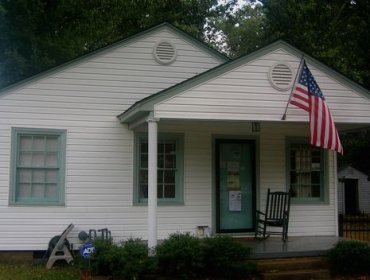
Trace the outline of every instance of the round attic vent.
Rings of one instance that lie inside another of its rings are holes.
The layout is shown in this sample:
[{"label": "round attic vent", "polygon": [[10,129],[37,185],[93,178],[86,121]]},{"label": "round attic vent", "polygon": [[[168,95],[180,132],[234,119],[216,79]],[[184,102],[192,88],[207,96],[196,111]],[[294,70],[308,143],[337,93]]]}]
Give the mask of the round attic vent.
[{"label": "round attic vent", "polygon": [[176,50],[175,46],[171,43],[167,41],[159,41],[154,48],[154,56],[157,62],[161,64],[169,64],[173,62],[176,58]]},{"label": "round attic vent", "polygon": [[280,62],[274,65],[270,68],[269,76],[269,80],[273,87],[279,90],[287,90],[292,87],[293,79],[293,74],[292,70],[288,64]]}]

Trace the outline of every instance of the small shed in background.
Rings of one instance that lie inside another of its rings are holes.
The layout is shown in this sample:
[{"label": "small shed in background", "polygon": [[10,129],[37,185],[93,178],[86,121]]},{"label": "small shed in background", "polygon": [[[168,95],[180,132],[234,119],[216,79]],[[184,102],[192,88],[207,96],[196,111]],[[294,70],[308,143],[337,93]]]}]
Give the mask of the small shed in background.
[{"label": "small shed in background", "polygon": [[345,166],[338,171],[338,210],[339,214],[348,214],[365,213],[370,214],[370,183],[369,176],[351,166]]}]

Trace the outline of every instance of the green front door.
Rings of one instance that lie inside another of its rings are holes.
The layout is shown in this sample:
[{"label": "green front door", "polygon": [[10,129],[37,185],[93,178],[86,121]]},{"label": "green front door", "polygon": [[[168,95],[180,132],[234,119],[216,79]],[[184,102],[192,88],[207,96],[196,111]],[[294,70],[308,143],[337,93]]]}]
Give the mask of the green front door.
[{"label": "green front door", "polygon": [[216,142],[216,195],[217,223],[216,228],[217,232],[241,232],[252,231],[254,227],[255,195],[255,144],[254,140],[240,140],[218,139]]}]

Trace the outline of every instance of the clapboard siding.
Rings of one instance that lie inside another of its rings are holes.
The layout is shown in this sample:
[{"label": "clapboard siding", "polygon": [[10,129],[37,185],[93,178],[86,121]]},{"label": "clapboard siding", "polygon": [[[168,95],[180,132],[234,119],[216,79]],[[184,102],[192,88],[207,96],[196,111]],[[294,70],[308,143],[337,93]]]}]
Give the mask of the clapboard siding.
[{"label": "clapboard siding", "polygon": [[[258,195],[259,199],[259,207],[264,210],[268,188],[285,191],[287,189],[286,166],[286,136],[296,136],[307,137],[308,125],[295,125],[291,124],[285,125],[267,124],[263,123],[261,128],[260,147],[260,187]],[[334,203],[334,195],[333,172],[329,172],[329,187],[329,203],[325,204],[292,204],[291,209],[289,229],[289,235],[294,236],[335,235],[336,230],[334,221],[336,217]],[[329,166],[328,170],[332,170],[333,166],[332,156],[332,152],[329,152]]]},{"label": "clapboard siding", "polygon": [[[155,106],[155,115],[160,118],[213,119],[218,120],[223,119],[280,121],[285,109],[291,90],[280,91],[273,88],[268,80],[268,74],[270,67],[279,61],[287,62],[292,68],[292,72],[296,74],[299,63],[299,58],[279,49],[263,56],[211,79],[160,103]],[[370,109],[370,98],[355,92],[314,67],[309,65],[311,71],[322,90],[326,98],[334,119],[338,122],[347,123],[365,123],[369,121],[368,113]],[[302,121],[307,120],[307,114],[302,110],[297,109],[290,105],[288,110],[287,121]]]},{"label": "clapboard siding", "polygon": [[[116,116],[141,99],[173,85],[220,64],[222,60],[165,26],[145,36],[135,38],[93,55],[8,90],[0,96],[0,250],[37,250],[46,249],[50,238],[61,233],[70,222],[75,223],[75,228],[70,235],[71,242],[76,244],[78,232],[82,230],[97,229],[108,227],[116,241],[133,236],[147,238],[147,207],[133,205],[133,150],[134,132],[119,122]],[[67,145],[65,207],[39,207],[9,206],[9,180],[11,127],[46,128],[66,129],[67,133]],[[210,219],[208,208],[200,201],[193,207],[171,207],[158,210],[164,218],[159,218],[164,229],[159,236],[163,238],[173,231],[170,224],[177,223],[176,212],[180,218],[179,229],[189,229],[195,227],[195,223]],[[153,46],[163,37],[175,44],[177,51],[177,58],[175,62],[166,66],[158,64],[153,58]],[[170,208],[173,212],[172,217],[167,213]],[[204,192],[202,197],[206,197],[210,193]]]},{"label": "clapboard siding", "polygon": [[[108,226],[115,238],[119,240],[129,236],[136,236],[146,238],[146,207],[131,207],[132,199],[131,188],[120,188],[122,181],[111,182],[100,185],[95,183],[94,175],[90,173],[91,184],[84,180],[80,183],[73,178],[69,184],[68,201],[68,208],[53,208],[53,220],[43,219],[40,223],[36,217],[43,215],[44,208],[31,208],[31,212],[24,213],[20,207],[16,207],[16,213],[7,209],[4,214],[9,218],[4,222],[6,230],[3,234],[11,234],[19,229],[18,223],[22,223],[29,236],[18,232],[13,238],[22,239],[13,249],[18,249],[27,245],[31,248],[37,248],[46,241],[49,236],[59,231],[62,223],[66,224],[72,221],[79,227],[71,233],[71,238],[75,243],[78,230]],[[227,123],[171,122],[160,122],[160,131],[178,133],[184,133],[185,150],[184,165],[185,175],[184,206],[159,207],[158,220],[159,238],[165,238],[168,234],[178,231],[187,231],[194,232],[197,225],[209,225],[213,227],[214,214],[212,210],[214,206],[214,183],[212,167],[214,159],[213,142],[214,137],[243,137],[248,138],[258,136],[250,132],[250,123]],[[295,125],[282,125],[262,124],[262,131],[259,136],[259,148],[257,152],[260,164],[257,168],[259,182],[257,189],[260,198],[258,204],[263,205],[267,188],[273,186],[277,189],[285,189],[286,182],[285,173],[285,135],[305,136],[307,127]],[[335,225],[332,221],[334,216],[333,206],[328,205],[293,205],[290,229],[290,235],[335,235]],[[78,166],[72,167],[68,169],[78,170]],[[129,174],[125,180],[131,181]],[[100,174],[104,171],[93,170]],[[36,223],[38,228],[34,229]],[[310,215],[306,214],[309,210]]]},{"label": "clapboard siding", "polygon": [[[286,190],[286,136],[293,136],[307,137],[308,126],[295,124],[278,125],[274,123],[262,123],[261,133],[256,135],[251,132],[250,123],[225,123],[221,125],[215,122],[205,123],[195,122],[189,126],[187,122],[180,122],[182,130],[185,131],[185,207],[190,206],[195,207],[203,204],[203,211],[195,212],[194,222],[199,215],[206,214],[201,224],[215,226],[214,221],[215,217],[212,213],[212,202],[214,195],[214,181],[212,169],[212,164],[214,160],[214,152],[212,148],[213,137],[251,138],[258,136],[258,149],[257,154],[260,164],[256,166],[257,172],[257,205],[263,209],[268,187],[277,190]],[[328,188],[329,199],[328,203],[320,204],[292,204],[291,221],[289,228],[289,235],[294,236],[335,235],[336,231],[334,199],[334,181],[332,172],[329,173]],[[197,224],[187,224],[181,219],[181,215],[177,215],[178,219],[184,223],[179,229],[191,231]],[[329,170],[333,169],[333,153],[329,151]],[[172,131],[163,126],[162,128],[166,131]]]},{"label": "clapboard siding", "polygon": [[[0,97],[0,225],[0,250],[45,250],[51,237],[61,233],[70,222],[76,226],[69,236],[70,241],[78,245],[77,233],[82,230],[109,228],[116,242],[129,237],[147,238],[147,207],[133,204],[134,148],[135,132],[115,117],[144,98],[183,81],[218,65],[224,61],[170,28],[162,27],[72,63],[35,79],[6,90]],[[207,225],[215,229],[215,161],[214,140],[218,138],[255,139],[257,146],[256,176],[257,206],[263,208],[268,187],[277,190],[286,190],[286,136],[308,136],[307,114],[302,110],[289,106],[287,122],[280,122],[291,91],[279,91],[273,88],[268,81],[268,70],[277,61],[287,61],[296,73],[300,59],[283,49],[277,49],[230,70],[207,80],[199,76],[188,82],[203,81],[195,86],[181,91],[186,82],[170,90],[181,88],[178,93],[154,105],[154,115],[160,118],[158,125],[160,133],[175,133],[184,135],[184,204],[158,207],[158,238],[162,239],[177,231],[194,232],[199,225]],[[65,206],[43,207],[8,206],[11,135],[11,127],[66,129],[67,133]],[[291,236],[336,235],[334,152],[329,152],[328,202],[319,204],[292,204],[289,232]],[[370,99],[357,93],[315,68],[310,68],[323,91],[336,121],[369,123]],[[153,47],[162,38],[166,38],[176,46],[177,60],[169,65],[159,65],[153,57]],[[250,130],[252,120],[261,121],[261,132],[254,133]],[[146,130],[140,126],[137,132]]]}]

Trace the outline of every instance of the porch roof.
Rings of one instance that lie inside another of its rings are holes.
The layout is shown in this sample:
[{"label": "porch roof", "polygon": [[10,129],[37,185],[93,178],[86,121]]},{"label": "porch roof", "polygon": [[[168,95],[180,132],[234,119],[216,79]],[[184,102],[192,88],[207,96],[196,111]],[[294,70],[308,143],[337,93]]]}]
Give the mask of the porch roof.
[{"label": "porch roof", "polygon": [[[142,123],[149,116],[156,117],[156,105],[166,101],[194,88],[201,85],[205,84],[211,80],[261,57],[272,52],[282,49],[287,52],[298,58],[304,57],[307,63],[313,66],[322,72],[335,79],[335,80],[363,96],[369,99],[370,95],[369,91],[350,79],[339,73],[310,56],[304,53],[282,40],[279,40],[256,51],[231,61],[229,61],[205,72],[178,84],[152,95],[137,102],[121,114],[116,117],[123,123],[127,123],[130,125],[135,125],[135,123]],[[242,119],[244,121],[266,121],[266,119],[256,117],[252,119]],[[369,122],[366,123],[356,124],[356,128],[368,126]],[[297,121],[307,122],[309,118],[301,117]],[[344,124],[342,129],[349,129],[348,124]]]}]

